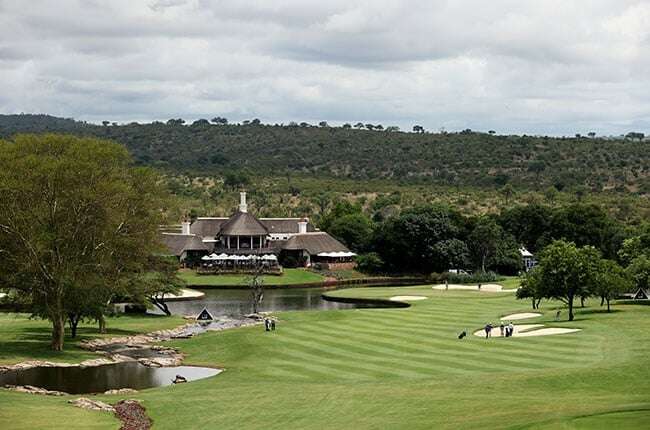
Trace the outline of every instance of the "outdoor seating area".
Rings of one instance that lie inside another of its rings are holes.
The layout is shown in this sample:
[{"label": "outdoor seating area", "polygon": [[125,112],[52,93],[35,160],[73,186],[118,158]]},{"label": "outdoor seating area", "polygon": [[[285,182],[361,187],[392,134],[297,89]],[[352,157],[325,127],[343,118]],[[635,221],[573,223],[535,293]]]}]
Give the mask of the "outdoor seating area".
[{"label": "outdoor seating area", "polygon": [[282,274],[282,268],[279,264],[276,256],[272,254],[258,255],[241,255],[221,253],[221,254],[212,253],[212,254],[203,256],[201,264],[197,270],[197,274],[220,274],[235,273],[260,272],[271,274]]}]

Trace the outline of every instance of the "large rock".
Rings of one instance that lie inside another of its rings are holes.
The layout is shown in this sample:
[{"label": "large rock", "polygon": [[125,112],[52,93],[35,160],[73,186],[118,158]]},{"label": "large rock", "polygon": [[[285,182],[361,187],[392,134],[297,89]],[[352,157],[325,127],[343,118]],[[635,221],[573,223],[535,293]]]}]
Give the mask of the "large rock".
[{"label": "large rock", "polygon": [[108,404],[103,402],[82,397],[74,400],[70,400],[67,402],[75,406],[83,409],[100,411],[115,412],[114,407]]},{"label": "large rock", "polygon": [[6,385],[5,388],[14,391],[24,393],[44,395],[57,396],[61,396],[68,395],[68,393],[57,391],[48,390],[43,388],[28,385],[22,386]]},{"label": "large rock", "polygon": [[121,389],[116,389],[108,390],[103,393],[106,395],[115,395],[128,394],[137,393],[138,391],[134,389],[128,388],[123,388]]}]

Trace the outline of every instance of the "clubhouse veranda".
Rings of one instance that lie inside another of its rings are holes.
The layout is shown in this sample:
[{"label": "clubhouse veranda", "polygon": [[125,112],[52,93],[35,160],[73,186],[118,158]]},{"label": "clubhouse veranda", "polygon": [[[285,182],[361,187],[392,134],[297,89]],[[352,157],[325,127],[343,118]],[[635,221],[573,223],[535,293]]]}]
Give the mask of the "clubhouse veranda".
[{"label": "clubhouse veranda", "polygon": [[339,241],[326,232],[316,229],[308,218],[259,218],[249,212],[245,192],[241,192],[239,207],[231,217],[198,217],[192,222],[186,219],[182,223],[180,232],[162,233],[162,240],[169,254],[177,257],[182,267],[189,267],[211,272],[247,271],[260,262],[268,272],[280,272],[282,267],[318,267],[332,270],[353,268],[355,254]]}]

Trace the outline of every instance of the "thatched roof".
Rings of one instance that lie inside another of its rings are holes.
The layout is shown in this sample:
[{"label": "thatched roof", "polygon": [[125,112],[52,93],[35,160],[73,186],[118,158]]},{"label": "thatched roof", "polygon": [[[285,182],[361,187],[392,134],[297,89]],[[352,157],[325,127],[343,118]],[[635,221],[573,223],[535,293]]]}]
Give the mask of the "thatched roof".
[{"label": "thatched roof", "polygon": [[219,234],[227,236],[266,236],[268,233],[268,229],[254,216],[247,212],[238,211],[226,222],[222,225]]},{"label": "thatched roof", "polygon": [[325,232],[309,232],[307,233],[294,235],[283,244],[282,249],[289,250],[306,250],[311,255],[316,255],[325,252],[349,252],[348,248],[340,242]]},{"label": "thatched roof", "polygon": [[[190,228],[190,232],[204,238],[213,238],[222,233],[222,229],[229,219],[224,217],[198,217],[192,224]],[[294,234],[299,232],[298,222],[301,221],[301,218],[259,218],[258,220],[269,233],[282,234]],[[307,223],[307,231],[312,232],[316,230],[311,223]],[[237,215],[236,213],[233,217]]]},{"label": "thatched roof", "polygon": [[181,256],[186,251],[208,251],[208,247],[203,243],[200,237],[192,234],[188,235],[173,233],[162,233],[162,242],[168,250],[170,255]]},{"label": "thatched roof", "polygon": [[223,224],[228,221],[228,218],[222,217],[198,217],[192,224],[190,228],[190,232],[203,238],[214,238],[219,232]]},{"label": "thatched roof", "polygon": [[[301,218],[259,218],[260,222],[265,225],[269,232],[270,233],[298,233],[299,231],[298,223],[303,219]],[[307,231],[309,232],[316,231],[312,224],[308,222],[307,227]]]}]

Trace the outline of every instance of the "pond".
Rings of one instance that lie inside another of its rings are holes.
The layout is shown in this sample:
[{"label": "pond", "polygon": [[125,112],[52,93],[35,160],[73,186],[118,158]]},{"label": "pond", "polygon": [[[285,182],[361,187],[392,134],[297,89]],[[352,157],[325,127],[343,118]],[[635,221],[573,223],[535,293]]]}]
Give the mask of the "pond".
[{"label": "pond", "polygon": [[[204,307],[215,317],[221,316],[238,317],[252,312],[250,300],[250,291],[246,289],[206,289],[201,291],[205,293],[204,297],[197,300],[173,302],[168,303],[169,308],[172,313],[178,315],[197,315]],[[263,299],[259,310],[264,312],[269,311],[312,310],[352,309],[367,306],[360,304],[343,303],[328,301],[322,298],[322,294],[333,289],[319,288],[288,288],[284,289],[265,289]]]},{"label": "pond", "polygon": [[221,373],[220,369],[207,368],[190,366],[162,367],[158,368],[148,367],[136,362],[124,362],[120,363],[89,367],[36,367],[23,370],[0,373],[0,386],[9,385],[30,385],[55,391],[61,391],[72,394],[102,393],[108,390],[124,388],[141,389],[171,385],[176,375],[181,375],[189,381],[206,378]]}]

